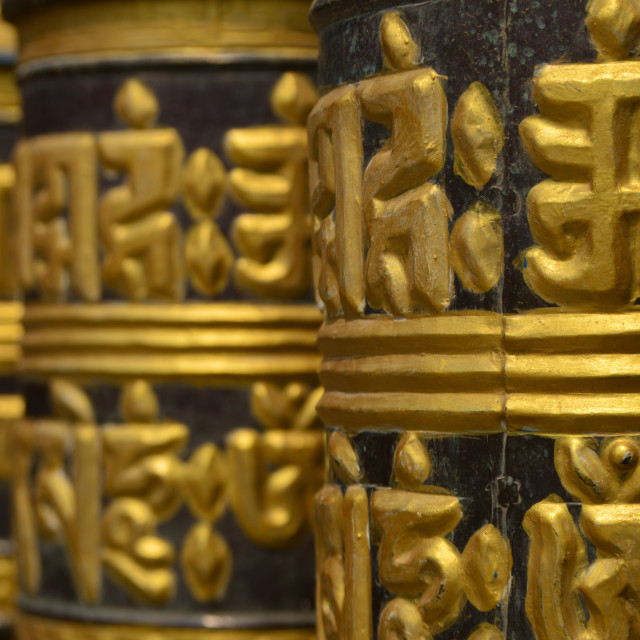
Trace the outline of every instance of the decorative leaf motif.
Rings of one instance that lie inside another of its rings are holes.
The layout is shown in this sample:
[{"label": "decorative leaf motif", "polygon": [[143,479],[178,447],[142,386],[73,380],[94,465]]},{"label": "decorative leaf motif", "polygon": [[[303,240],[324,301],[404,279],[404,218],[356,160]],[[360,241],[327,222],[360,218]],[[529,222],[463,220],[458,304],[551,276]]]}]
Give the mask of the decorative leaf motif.
[{"label": "decorative leaf motif", "polygon": [[80,422],[95,423],[95,418],[94,411],[90,398],[79,385],[64,379],[54,378],[50,385],[51,399],[55,415],[64,419],[76,422]]},{"label": "decorative leaf motif", "polygon": [[224,201],[226,189],[226,170],[220,158],[213,152],[206,148],[199,148],[190,155],[186,163],[183,176],[183,186],[185,202],[191,216],[196,220],[206,218],[212,219],[216,217]]},{"label": "decorative leaf motif", "polygon": [[513,562],[509,543],[503,539],[497,528],[492,525],[486,525],[479,530],[475,532],[467,544],[462,555],[462,561],[464,569],[464,588],[468,599],[479,611],[488,611],[494,608],[501,600],[509,581]]},{"label": "decorative leaf motif", "polygon": [[339,431],[335,431],[330,437],[328,443],[328,450],[333,470],[340,480],[346,484],[358,483],[364,481],[364,472],[360,466],[357,453],[350,439],[343,433]]},{"label": "decorative leaf motif", "polygon": [[181,560],[186,581],[189,588],[196,599],[203,602],[209,601],[220,597],[224,594],[230,578],[233,564],[231,550],[223,537],[214,530],[209,523],[202,522],[193,526],[184,541],[181,554]]},{"label": "decorative leaf motif", "polygon": [[201,446],[193,453],[184,473],[184,489],[189,506],[194,514],[208,521],[216,521],[224,512],[227,502],[227,483],[228,471],[227,462],[222,452],[213,444],[209,443]]},{"label": "decorative leaf motif", "polygon": [[318,99],[318,92],[313,82],[307,75],[294,72],[285,72],[273,88],[271,95],[271,106],[274,113],[290,124],[305,127],[308,116]]},{"label": "decorative leaf motif", "polygon": [[135,78],[130,78],[125,81],[120,88],[117,93],[114,100],[114,108],[117,113],[130,127],[138,129],[145,129],[153,126],[158,118],[159,112],[159,103],[153,91],[143,83]]},{"label": "decorative leaf motif", "polygon": [[186,261],[191,284],[199,293],[209,296],[214,296],[222,292],[228,284],[230,272],[233,266],[234,256],[230,245],[215,223],[210,220],[201,220],[188,230],[185,243]]},{"label": "decorative leaf motif", "polygon": [[587,6],[587,16],[585,22],[592,38],[602,58],[618,60],[626,58],[637,44],[640,33],[640,5],[634,0],[590,0]]},{"label": "decorative leaf motif", "polygon": [[416,68],[419,54],[419,47],[413,39],[409,30],[406,24],[397,12],[388,12],[383,15],[380,30],[380,36],[385,68],[395,71],[401,71]]},{"label": "decorative leaf motif", "polygon": [[498,284],[503,271],[504,259],[504,240],[500,213],[488,204],[478,201],[456,221],[450,237],[450,257],[453,268],[464,286],[468,289],[477,293],[484,293],[489,291]]},{"label": "decorative leaf motif", "polygon": [[454,172],[459,175],[469,184],[477,188],[484,186],[492,176],[496,168],[498,155],[504,144],[504,135],[502,121],[492,95],[481,82],[473,82],[459,99],[451,123],[451,132],[454,145]]},{"label": "decorative leaf motif", "polygon": [[428,450],[417,434],[407,432],[402,435],[396,447],[393,465],[394,477],[399,486],[405,489],[412,490],[419,490],[428,478],[431,472],[431,460]]},{"label": "decorative leaf motif", "polygon": [[269,430],[283,429],[298,430],[304,430],[322,427],[316,412],[316,406],[323,392],[321,386],[311,391],[308,385],[297,383],[290,383],[281,389],[276,385],[264,382],[260,382],[253,385],[250,400],[252,413],[264,429]]},{"label": "decorative leaf motif", "polygon": [[121,413],[125,420],[134,423],[152,423],[157,421],[159,409],[158,400],[156,395],[151,385],[146,381],[142,379],[138,379],[126,385],[121,397]]}]

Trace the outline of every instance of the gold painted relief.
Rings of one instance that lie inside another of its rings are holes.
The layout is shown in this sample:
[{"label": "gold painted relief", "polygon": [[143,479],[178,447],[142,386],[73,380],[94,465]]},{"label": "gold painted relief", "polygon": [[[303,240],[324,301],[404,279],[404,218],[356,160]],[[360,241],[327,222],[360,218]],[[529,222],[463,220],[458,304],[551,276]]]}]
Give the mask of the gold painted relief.
[{"label": "gold painted relief", "polygon": [[11,299],[16,299],[19,292],[19,284],[15,268],[17,256],[16,235],[16,221],[12,213],[12,201],[14,196],[15,182],[15,168],[10,164],[0,164],[0,296]]},{"label": "gold painted relief", "polygon": [[481,82],[473,82],[462,95],[457,104],[451,123],[451,132],[454,145],[454,171],[469,184],[479,189],[489,181],[497,167],[498,155],[504,145],[504,135],[502,122],[495,101],[486,87]]},{"label": "gold painted relief", "polygon": [[220,64],[239,59],[271,62],[278,60],[283,62],[304,60],[310,63],[317,60],[317,37],[311,28],[307,16],[308,6],[298,0],[245,0],[240,3],[230,3],[223,0],[137,0],[135,7],[129,0],[94,0],[78,6],[59,5],[39,7],[38,13],[27,12],[20,17],[19,65],[21,69],[42,68],[43,63],[55,67],[62,61],[84,61],[91,55],[100,59],[127,63],[161,54],[168,60],[206,60]]},{"label": "gold painted relief", "polygon": [[[444,80],[436,71],[418,64],[419,47],[398,12],[384,14],[379,31],[385,64],[381,75],[335,89],[321,98],[309,117],[310,161],[314,249],[314,280],[318,298],[330,317],[342,314],[348,317],[363,313],[366,304],[396,316],[408,316],[418,312],[435,313],[449,308],[453,294],[453,270],[459,273],[463,285],[477,291],[477,286],[493,288],[499,279],[503,269],[501,253],[502,226],[493,223],[490,234],[482,225],[467,224],[465,234],[469,240],[467,250],[478,274],[469,279],[468,266],[449,257],[449,221],[454,212],[437,178],[444,165],[446,150],[447,102],[442,84]],[[452,126],[458,170],[471,185],[482,187],[494,173],[503,142],[502,123],[489,91],[475,82],[462,96]],[[388,138],[364,169],[362,138],[362,119],[382,124],[390,130]],[[496,256],[486,256],[494,249]]]},{"label": "gold painted relief", "polygon": [[457,220],[452,230],[450,238],[450,251],[452,266],[465,288],[478,293],[484,293],[489,291],[497,285],[502,275],[504,260],[504,242],[500,213],[494,208],[479,200]]},{"label": "gold painted relief", "polygon": [[273,110],[286,124],[231,130],[226,137],[227,154],[239,166],[230,172],[230,188],[233,195],[242,205],[253,209],[257,213],[243,213],[234,220],[232,235],[236,247],[241,256],[235,265],[235,280],[239,287],[261,296],[280,299],[304,296],[311,283],[310,263],[308,256],[310,245],[310,217],[308,209],[308,176],[306,120],[317,99],[317,92],[313,84],[305,74],[286,72],[273,89],[271,100]]},{"label": "gold painted relief", "polygon": [[101,238],[104,250],[102,269],[105,285],[117,291],[129,300],[138,301],[155,297],[178,299],[182,297],[181,287],[183,283],[180,227],[173,214],[165,209],[173,203],[180,190],[181,168],[184,152],[178,132],[170,128],[153,128],[160,112],[156,97],[146,86],[136,79],[128,79],[120,88],[114,100],[115,111],[132,130],[102,133],[98,137],[98,154],[105,168],[128,176],[124,184],[110,189],[102,196],[98,215]]},{"label": "gold painted relief", "polygon": [[14,163],[16,171],[16,205],[18,257],[17,264],[21,287],[25,290],[37,289],[45,300],[55,302],[68,298],[70,291],[83,300],[94,301],[100,298],[101,288],[98,249],[97,219],[86,212],[96,211],[97,203],[96,184],[98,175],[96,139],[89,133],[70,133],[45,136],[19,142],[14,153]]},{"label": "gold painted relief", "polygon": [[[101,572],[100,566],[99,499],[100,493],[98,471],[100,460],[97,429],[93,420],[93,411],[80,389],[63,381],[55,381],[52,386],[52,395],[59,420],[21,421],[15,431],[15,452],[13,488],[13,521],[17,535],[17,556],[22,590],[29,594],[36,593],[40,587],[41,569],[38,548],[38,538],[62,544],[66,549],[76,588],[80,598],[87,603],[97,602],[100,596]],[[78,463],[70,474],[66,463],[67,457],[76,448],[78,453]]]},{"label": "gold painted relief", "polygon": [[[447,537],[457,527],[463,515],[461,501],[443,488],[426,485],[432,469],[430,455],[419,434],[406,432],[398,438],[394,457],[391,488],[374,488],[370,494],[362,485],[357,452],[346,434],[336,432],[331,435],[329,447],[332,465],[341,481],[347,485],[344,495],[339,485],[328,484],[317,494],[316,501],[317,601],[320,640],[369,640],[374,636],[373,625],[377,624],[377,636],[384,640],[399,637],[429,639],[447,629],[459,619],[468,601],[479,611],[490,611],[503,599],[510,576],[512,563],[509,545],[493,525],[486,525],[472,535],[462,553]],[[378,546],[378,579],[392,597],[384,604],[378,621],[372,621],[371,600],[371,543]],[[484,622],[469,637],[498,639],[505,637],[497,627]]]},{"label": "gold painted relief", "polygon": [[199,148],[189,156],[184,171],[184,201],[193,222],[187,233],[185,241],[185,257],[190,283],[198,293],[207,296],[215,296],[222,292],[227,286],[234,259],[234,255],[228,242],[215,221],[223,205],[227,186],[227,172],[222,162],[216,154],[205,148]]},{"label": "gold painted relief", "polygon": [[86,640],[90,638],[94,640],[253,640],[257,637],[267,640],[314,640],[316,634],[310,629],[221,629],[147,626],[139,625],[120,625],[83,622],[79,623],[49,618],[20,614],[17,618],[15,627],[18,640]]},{"label": "gold painted relief", "polygon": [[[252,410],[267,432],[263,435],[246,428],[229,434],[226,452],[212,443],[200,444],[185,461],[182,456],[190,438],[187,425],[159,419],[158,399],[149,382],[139,379],[125,384],[120,397],[121,424],[96,425],[90,398],[79,384],[56,378],[50,385],[56,419],[23,419],[15,430],[16,462],[14,466],[13,507],[21,585],[30,596],[39,593],[41,577],[40,539],[64,548],[79,599],[86,603],[99,602],[103,571],[111,581],[137,601],[159,604],[169,601],[176,591],[176,564],[180,566],[192,597],[205,603],[223,597],[232,574],[233,556],[231,547],[215,527],[230,507],[248,538],[267,548],[289,548],[300,543],[310,529],[313,495],[322,482],[323,437],[314,411],[321,390],[294,383],[282,389],[266,383],[255,384],[252,394]],[[178,547],[158,533],[158,526],[173,519],[184,505],[195,519]]]},{"label": "gold painted relief", "polygon": [[447,307],[450,301],[452,281],[448,255],[447,229],[452,210],[442,188],[427,181],[441,171],[445,162],[447,102],[440,78],[433,69],[417,67],[418,48],[402,19],[395,13],[387,13],[381,21],[381,40],[387,73],[375,79],[363,80],[358,89],[364,117],[389,127],[390,137],[369,163],[363,177],[363,210],[369,242],[365,271],[367,296],[371,306],[402,316],[419,309],[439,311]]},{"label": "gold painted relief", "polygon": [[635,4],[593,0],[588,7],[587,25],[605,63],[545,65],[535,78],[534,96],[541,114],[526,118],[520,125],[520,133],[534,163],[552,177],[532,188],[527,199],[530,227],[537,245],[526,250],[522,257],[523,275],[528,286],[544,300],[559,305],[587,309],[616,309],[633,303],[640,294],[640,275],[637,257],[637,212],[640,207],[638,129],[640,118],[640,61],[624,59],[637,38],[638,28]]},{"label": "gold painted relief", "polygon": [[[558,438],[555,445],[555,466],[563,485],[580,502],[579,529],[575,522],[574,510],[557,495],[551,495],[531,508],[526,514],[523,525],[531,541],[529,553],[526,611],[537,638],[557,639],[586,637],[609,638],[633,637],[638,622],[638,562],[640,507],[637,503],[640,496],[638,465],[640,448],[636,437],[619,437],[595,438],[582,436]],[[595,559],[590,560],[584,538],[595,548]]]},{"label": "gold painted relief", "polygon": [[148,306],[123,304],[99,305],[28,305],[25,314],[25,338],[23,344],[22,370],[28,374],[47,377],[60,376],[96,377],[119,382],[136,377],[154,381],[178,379],[189,383],[220,385],[243,385],[265,380],[281,383],[293,379],[309,382],[315,380],[320,357],[316,347],[316,336],[321,317],[314,305],[253,304],[232,302],[211,304],[195,302],[187,305],[155,303],[151,315]]},{"label": "gold painted relief", "polygon": [[[308,212],[305,121],[317,94],[310,80],[299,74],[284,74],[272,94],[273,110],[289,124],[229,131],[227,142],[230,157],[242,166],[228,174],[219,156],[207,148],[198,148],[185,160],[182,138],[176,129],[155,124],[161,118],[159,101],[151,89],[134,77],[125,81],[114,98],[114,110],[129,129],[97,133],[73,133],[48,135],[22,140],[15,152],[19,284],[27,291],[36,290],[46,301],[59,302],[74,297],[90,302],[100,300],[103,287],[134,303],[152,299],[175,301],[184,299],[188,281],[199,294],[213,298],[224,291],[235,268],[237,284],[259,297],[286,299],[305,295],[309,282],[307,247],[310,233]],[[228,187],[242,203],[258,212],[242,214],[235,222],[233,237],[240,256],[238,261],[215,221],[226,199]],[[184,233],[174,209],[180,197],[192,221]],[[122,174],[122,183],[99,194],[99,173],[113,183]]]},{"label": "gold painted relief", "polygon": [[314,409],[323,391],[321,387],[312,390],[306,385],[291,382],[282,389],[270,383],[255,383],[251,391],[251,411],[266,432],[262,434],[249,428],[232,431],[227,437],[227,449],[229,460],[229,489],[231,506],[240,525],[247,536],[259,545],[270,548],[287,548],[299,542],[312,527],[313,494],[322,485],[323,471],[324,432]]}]

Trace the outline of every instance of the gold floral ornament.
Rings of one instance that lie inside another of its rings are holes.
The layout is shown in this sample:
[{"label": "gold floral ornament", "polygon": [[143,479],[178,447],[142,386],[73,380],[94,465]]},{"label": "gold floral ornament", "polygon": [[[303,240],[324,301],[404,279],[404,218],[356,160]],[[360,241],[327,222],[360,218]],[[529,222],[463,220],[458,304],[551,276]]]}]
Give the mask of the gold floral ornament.
[{"label": "gold floral ornament", "polygon": [[185,203],[194,223],[187,233],[185,242],[186,264],[191,284],[199,293],[214,297],[226,288],[235,257],[228,242],[214,221],[218,215],[223,204],[226,190],[226,169],[216,154],[205,148],[199,148],[189,156],[184,170],[183,185]]},{"label": "gold floral ornament", "polygon": [[230,502],[237,519],[245,534],[256,543],[271,548],[284,548],[295,546],[308,533],[312,521],[313,495],[322,483],[323,463],[323,433],[314,409],[322,393],[322,389],[311,390],[308,386],[291,383],[282,390],[268,383],[257,383],[252,390],[251,405],[255,416],[267,431],[263,434],[251,429],[238,429],[227,436],[230,480]]},{"label": "gold floral ornament", "polygon": [[149,297],[179,299],[183,294],[183,265],[181,229],[173,213],[167,210],[174,202],[180,192],[181,166],[185,152],[178,132],[171,128],[153,128],[159,113],[158,99],[149,88],[137,79],[132,78],[125,81],[116,95],[114,103],[115,111],[132,130],[101,133],[98,137],[98,151],[103,164],[109,169],[125,174],[127,178],[123,185],[111,188],[102,198],[99,209],[99,226],[104,247],[103,274],[105,284],[121,292],[130,300],[139,301]]},{"label": "gold floral ornament", "polygon": [[[384,640],[400,637],[429,639],[451,626],[460,616],[468,599],[480,611],[490,611],[502,600],[509,580],[512,563],[509,545],[493,525],[486,525],[471,537],[462,553],[445,537],[457,527],[462,515],[461,502],[442,488],[425,485],[431,471],[430,455],[420,435],[415,433],[404,433],[399,437],[394,456],[392,478],[393,488],[376,488],[371,495],[371,538],[369,530],[369,501],[366,490],[359,485],[354,470],[359,468],[357,453],[346,434],[334,431],[329,442],[330,455],[340,462],[338,477],[347,484],[344,494],[338,485],[326,485],[316,497],[317,571],[317,590],[320,636],[322,640],[344,640],[355,637],[364,640],[372,639],[370,541],[379,545],[378,568],[380,582],[392,595],[392,599],[384,605],[378,623],[378,637]],[[494,625],[482,624],[469,637],[497,640],[505,637]],[[348,476],[343,472],[348,466],[351,470]]]},{"label": "gold floral ornament", "polygon": [[257,213],[244,213],[237,217],[232,228],[233,242],[241,255],[236,264],[235,279],[239,287],[262,297],[284,299],[298,297],[305,294],[311,282],[309,251],[310,243],[310,226],[308,196],[307,137],[305,126],[308,115],[317,99],[317,92],[311,80],[304,74],[290,72],[283,75],[273,89],[271,99],[272,110],[287,124],[229,130],[224,145],[231,160],[240,166],[230,172],[230,187],[232,195],[244,206],[248,207]]},{"label": "gold floral ornament", "polygon": [[557,439],[555,447],[555,466],[565,488],[581,501],[579,524],[583,534],[595,548],[595,559],[590,562],[586,546],[567,504],[554,493],[528,510],[524,520],[524,527],[531,540],[528,570],[526,610],[536,637],[550,639],[587,637],[600,638],[623,638],[632,637],[637,624],[640,554],[640,476],[638,472],[640,449],[637,437],[616,436],[599,439],[588,437],[566,437]]}]

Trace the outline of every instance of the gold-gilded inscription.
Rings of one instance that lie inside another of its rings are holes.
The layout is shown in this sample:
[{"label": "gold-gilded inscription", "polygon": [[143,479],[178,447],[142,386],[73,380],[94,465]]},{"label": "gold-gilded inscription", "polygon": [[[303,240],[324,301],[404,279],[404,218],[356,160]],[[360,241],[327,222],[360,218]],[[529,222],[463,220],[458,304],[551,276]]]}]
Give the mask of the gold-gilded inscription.
[{"label": "gold-gilded inscription", "polygon": [[638,210],[640,206],[640,186],[638,133],[640,125],[640,61],[625,59],[636,42],[640,27],[636,4],[625,0],[591,0],[587,8],[586,24],[603,61],[589,64],[545,65],[535,77],[534,96],[541,114],[528,117],[520,124],[520,133],[534,163],[552,177],[532,188],[527,199],[530,228],[537,245],[526,250],[521,258],[525,281],[534,292],[548,302],[584,309],[595,308],[609,310],[633,304],[640,294],[640,264],[638,260]]},{"label": "gold-gilded inscription", "polygon": [[251,401],[254,414],[267,432],[263,434],[251,429],[239,429],[227,436],[230,478],[230,502],[239,523],[248,537],[263,546],[275,548],[289,547],[297,543],[311,528],[313,496],[322,483],[323,434],[314,410],[323,389],[311,390],[303,384],[291,383],[282,390],[268,383],[257,383],[253,388]]},{"label": "gold-gilded inscription", "polygon": [[[77,405],[83,406],[85,400],[83,392],[73,384],[55,380],[52,386],[52,392],[61,420],[22,421],[16,428],[16,459],[14,467],[13,510],[17,533],[17,553],[23,589],[30,594],[37,593],[40,585],[41,568],[37,546],[38,537],[63,544],[67,550],[75,585],[80,599],[91,604],[99,599],[101,582],[99,517],[100,481],[99,477],[100,453],[98,430],[85,413],[74,411]],[[67,469],[66,458],[73,450],[78,456],[71,475]],[[37,460],[36,473],[32,474]]]},{"label": "gold-gilded inscription", "polygon": [[181,231],[174,214],[166,210],[175,201],[180,189],[181,166],[184,152],[178,132],[171,128],[153,128],[159,109],[156,97],[146,86],[136,79],[130,79],[123,84],[115,98],[115,110],[132,130],[101,133],[98,139],[99,155],[105,167],[128,176],[124,185],[111,188],[101,199],[99,214],[101,236],[104,247],[103,274],[105,284],[121,292],[128,299],[138,301],[152,297],[175,299],[180,298],[182,284]]},{"label": "gold-gilded inscription", "polygon": [[[121,423],[96,425],[90,396],[78,384],[56,378],[50,388],[56,419],[22,421],[15,430],[16,457],[14,466],[13,499],[19,566],[23,588],[30,596],[39,594],[41,579],[40,539],[62,546],[66,553],[79,599],[89,604],[99,600],[103,571],[112,582],[139,602],[160,604],[172,599],[176,590],[176,565],[181,567],[187,587],[195,599],[206,603],[223,597],[232,574],[233,558],[230,546],[215,526],[231,507],[245,534],[259,545],[271,548],[288,548],[301,542],[311,528],[313,495],[322,482],[323,437],[314,408],[322,391],[295,382],[281,388],[265,383],[255,384],[251,400],[254,414],[267,433],[262,434],[246,428],[230,434],[227,452],[208,442],[197,446],[186,461],[182,452],[188,445],[189,429],[183,424],[159,419],[159,401],[151,385],[142,378],[125,383],[120,398]],[[194,518],[182,541],[167,540],[159,531],[159,526],[175,517],[184,505]]]},{"label": "gold-gilded inscription", "polygon": [[100,297],[101,289],[98,249],[97,219],[86,213],[96,211],[97,151],[95,138],[90,133],[70,133],[41,136],[19,143],[14,154],[14,163],[16,170],[16,190],[18,258],[17,264],[21,286],[27,289],[37,289],[46,300],[58,301],[67,297],[70,290],[83,300],[94,301]]},{"label": "gold-gilded inscription", "polygon": [[[420,47],[399,13],[390,11],[381,18],[380,35],[385,67],[379,75],[336,89],[321,97],[309,118],[311,204],[313,213],[314,279],[317,296],[330,317],[342,314],[348,317],[363,313],[367,305],[402,318],[417,313],[437,313],[448,308],[453,297],[453,267],[460,272],[464,285],[476,292],[485,292],[496,285],[502,272],[502,234],[499,224],[483,225],[464,224],[468,241],[479,255],[471,255],[468,260],[450,260],[449,222],[454,212],[438,179],[446,158],[447,101],[441,76],[433,69],[419,65]],[[502,124],[491,94],[484,86],[474,82],[461,98],[452,128],[456,145],[456,165],[466,181],[481,188],[495,171],[503,141]],[[362,131],[365,119],[388,128],[387,138],[364,168]],[[468,262],[480,262],[484,272],[470,278]],[[468,251],[463,242],[456,242],[456,251]],[[495,247],[497,255],[486,256]]]},{"label": "gold-gilded inscription", "polygon": [[452,280],[448,254],[448,220],[453,212],[443,190],[427,180],[440,172],[445,163],[447,102],[439,75],[431,68],[420,68],[405,50],[418,51],[408,29],[397,13],[389,12],[382,18],[381,37],[389,72],[377,78],[363,81],[358,89],[364,115],[370,120],[389,127],[390,137],[368,165],[363,178],[363,204],[369,243],[366,267],[366,281],[369,304],[397,315],[406,315],[417,309],[442,310],[448,306],[452,295]]},{"label": "gold-gilded inscription", "polygon": [[19,283],[16,272],[17,251],[16,238],[16,221],[13,214],[13,202],[15,186],[15,168],[10,164],[0,164],[0,295],[15,299],[19,291]]},{"label": "gold-gilded inscription", "polygon": [[[176,128],[156,125],[161,114],[157,95],[136,77],[125,81],[115,95],[113,109],[128,128],[114,131],[45,135],[20,141],[13,156],[16,176],[18,274],[21,288],[37,291],[47,301],[60,301],[75,297],[85,301],[98,301],[104,287],[131,301],[184,299],[188,284],[198,293],[211,298],[224,292],[234,270],[240,287],[260,297],[282,299],[303,296],[310,282],[307,152],[306,118],[316,98],[315,87],[305,75],[285,73],[272,91],[273,110],[286,124],[229,131],[226,145],[231,159],[241,165],[229,173],[218,156],[205,146],[194,150],[185,161],[184,141]],[[246,206],[257,211],[238,216],[232,233],[240,258],[236,257],[216,221],[229,190]],[[181,200],[191,220],[184,231],[177,208]],[[100,192],[99,177],[112,184],[121,175],[123,181]]]},{"label": "gold-gilded inscription", "polygon": [[227,153],[239,167],[232,170],[230,176],[231,193],[244,205],[254,209],[257,213],[244,213],[235,219],[232,232],[234,243],[241,256],[236,263],[235,279],[239,286],[264,297],[279,298],[293,298],[304,294],[309,287],[311,279],[311,264],[307,257],[310,245],[310,220],[308,206],[307,134],[305,126],[308,115],[317,100],[317,92],[312,82],[303,74],[290,72],[284,74],[272,91],[272,105],[274,112],[284,119],[286,124],[231,130],[226,137]]},{"label": "gold-gilded inscription", "polygon": [[[553,494],[532,507],[526,514],[523,525],[531,541],[529,553],[526,612],[537,638],[551,639],[587,637],[610,638],[631,637],[637,624],[638,562],[640,512],[638,474],[640,449],[636,437],[615,436],[599,439],[588,437],[564,437],[557,440],[555,446],[555,466],[565,488],[580,501],[578,529],[574,514],[560,497]],[[595,548],[595,559],[590,561],[583,535]]]},{"label": "gold-gilded inscription", "polygon": [[[401,637],[427,640],[447,629],[460,617],[467,601],[482,612],[492,610],[503,598],[510,576],[512,561],[509,546],[494,525],[486,525],[472,535],[462,553],[447,537],[456,529],[463,515],[461,501],[442,488],[426,485],[432,469],[429,452],[418,433],[403,433],[397,441],[392,474],[393,488],[374,488],[370,499],[353,472],[345,473],[346,469],[359,468],[357,451],[346,435],[334,431],[329,442],[330,457],[338,463],[334,468],[337,478],[348,485],[344,494],[338,485],[327,484],[316,496],[317,602],[320,634],[323,640],[355,638],[369,640],[372,636],[370,542],[378,545],[378,580],[392,596],[383,606],[378,623],[377,636],[385,640]],[[471,638],[502,638],[501,632],[492,625],[484,624],[473,631]],[[368,530],[369,508],[372,525],[371,536]]]}]

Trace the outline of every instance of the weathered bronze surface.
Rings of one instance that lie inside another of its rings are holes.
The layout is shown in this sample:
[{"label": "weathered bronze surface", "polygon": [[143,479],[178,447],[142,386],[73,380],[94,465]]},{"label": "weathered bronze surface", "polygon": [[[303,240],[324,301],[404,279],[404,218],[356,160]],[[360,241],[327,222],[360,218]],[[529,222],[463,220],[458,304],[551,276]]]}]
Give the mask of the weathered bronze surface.
[{"label": "weathered bronze surface", "polygon": [[307,116],[316,101],[315,74],[316,39],[306,21],[307,4],[298,0],[227,2],[220,0],[9,2],[4,4],[6,16],[17,25],[21,38],[18,74],[24,98],[24,134],[16,148],[17,274],[26,299],[23,371],[27,416],[15,431],[13,500],[20,583],[20,638],[243,638],[254,633],[289,640],[313,636],[313,592],[312,495],[322,482],[322,434],[314,411],[318,396],[316,334],[321,319],[312,299],[307,186]]},{"label": "weathered bronze surface", "polygon": [[326,390],[318,409],[328,429],[328,481],[316,498],[317,611],[322,640],[535,638],[542,640],[636,637],[639,626],[638,570],[640,534],[640,403],[637,245],[639,197],[638,117],[640,110],[639,12],[635,3],[624,0],[407,2],[316,0],[310,15],[320,37],[320,99],[309,119],[316,292],[326,317],[318,340],[324,357],[320,378]]}]

